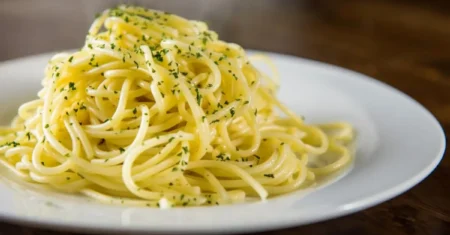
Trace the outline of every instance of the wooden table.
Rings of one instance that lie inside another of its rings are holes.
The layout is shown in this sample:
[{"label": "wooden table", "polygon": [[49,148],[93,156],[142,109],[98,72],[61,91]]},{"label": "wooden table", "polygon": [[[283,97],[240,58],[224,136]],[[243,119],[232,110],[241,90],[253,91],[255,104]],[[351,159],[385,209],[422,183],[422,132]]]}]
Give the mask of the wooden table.
[{"label": "wooden table", "polygon": [[[293,1],[251,1],[246,0],[220,1],[142,1],[142,5],[166,10],[192,18],[203,19],[226,40],[236,42],[247,48],[266,50],[295,55],[334,64],[369,75],[400,89],[420,102],[436,116],[446,131],[450,133],[450,1],[437,1],[406,0],[402,1],[374,0],[322,1],[313,0]],[[320,223],[262,234],[420,234],[450,234],[450,160],[447,155],[434,172],[424,181],[404,194],[377,206],[348,216]],[[112,1],[53,1],[45,0],[40,2],[3,0],[0,4],[0,27],[2,31],[0,50],[0,60],[37,53],[81,46],[87,28],[95,12],[112,5]],[[71,234],[0,223],[0,234]]]}]

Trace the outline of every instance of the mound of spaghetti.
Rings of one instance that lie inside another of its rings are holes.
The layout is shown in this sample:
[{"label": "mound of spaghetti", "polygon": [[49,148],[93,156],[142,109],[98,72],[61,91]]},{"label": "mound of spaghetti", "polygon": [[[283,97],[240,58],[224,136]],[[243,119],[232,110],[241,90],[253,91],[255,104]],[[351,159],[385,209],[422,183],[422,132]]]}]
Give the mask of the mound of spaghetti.
[{"label": "mound of spaghetti", "polygon": [[281,103],[275,96],[279,84],[256,69],[240,46],[219,40],[216,33],[208,29],[205,23],[187,20],[172,14],[138,7],[121,6],[105,11],[95,20],[89,31],[84,47],[77,52],[57,54],[49,61],[38,98],[22,105],[11,125],[0,130],[0,162],[22,179],[70,193],[81,193],[105,203],[162,207],[179,206],[214,205],[242,202],[248,198],[259,197],[263,200],[270,196],[288,193],[298,189],[313,186],[320,176],[329,175],[344,167],[352,160],[346,144],[353,139],[352,127],[345,123],[335,123],[318,126],[308,125]]}]

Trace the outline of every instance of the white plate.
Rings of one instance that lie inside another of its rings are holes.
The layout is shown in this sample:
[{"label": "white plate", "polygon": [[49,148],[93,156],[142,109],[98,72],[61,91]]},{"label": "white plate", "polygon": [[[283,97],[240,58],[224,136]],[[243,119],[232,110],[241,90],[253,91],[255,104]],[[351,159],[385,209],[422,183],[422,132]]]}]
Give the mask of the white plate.
[{"label": "white plate", "polygon": [[[215,207],[191,208],[179,208],[167,210],[113,206],[98,204],[82,197],[34,190],[16,183],[3,180],[0,186],[0,217],[5,220],[54,228],[97,231],[132,232],[160,232],[222,233],[259,231],[306,224],[352,213],[385,201],[400,194],[424,179],[436,166],[442,157],[445,146],[445,137],[442,129],[434,117],[417,102],[398,91],[384,84],[360,74],[340,68],[299,58],[274,54],[270,54],[278,67],[282,78],[280,95],[282,100],[297,113],[305,115],[307,121],[318,122],[343,120],[351,122],[358,131],[356,157],[353,169],[344,177],[332,184],[310,193],[296,192],[261,203],[254,203]],[[51,54],[46,54],[0,63],[0,120],[3,125],[16,114],[16,109],[21,103],[34,98],[39,89],[44,67]]]}]

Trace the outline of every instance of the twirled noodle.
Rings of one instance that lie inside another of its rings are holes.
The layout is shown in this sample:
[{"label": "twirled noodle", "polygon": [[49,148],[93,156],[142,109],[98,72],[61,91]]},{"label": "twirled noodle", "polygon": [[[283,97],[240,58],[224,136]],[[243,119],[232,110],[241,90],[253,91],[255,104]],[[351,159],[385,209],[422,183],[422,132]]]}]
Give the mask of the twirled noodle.
[{"label": "twirled noodle", "polygon": [[[316,126],[307,124],[276,99],[276,91],[280,85],[277,73],[273,65],[273,80],[256,69],[239,45],[224,42],[202,22],[190,21],[175,15],[136,7],[120,6],[105,11],[93,22],[83,49],[71,54],[63,53],[55,55],[48,64],[38,99],[22,105],[11,125],[0,130],[0,161],[22,179],[51,186],[59,190],[82,193],[105,203],[152,206],[188,206],[242,202],[248,197],[259,196],[263,201],[269,196],[282,194],[313,185],[319,176],[332,174],[352,161],[346,144],[354,139],[352,127],[346,123],[335,123]],[[264,56],[258,55],[255,59],[266,61]],[[279,115],[278,110],[286,115]]]}]

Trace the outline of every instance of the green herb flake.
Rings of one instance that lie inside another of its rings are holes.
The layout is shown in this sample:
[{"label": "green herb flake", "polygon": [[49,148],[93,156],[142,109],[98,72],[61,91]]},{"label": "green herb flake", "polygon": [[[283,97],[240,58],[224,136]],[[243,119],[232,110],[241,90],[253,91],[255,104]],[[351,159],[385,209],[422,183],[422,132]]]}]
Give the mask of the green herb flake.
[{"label": "green herb flake", "polygon": [[75,91],[76,90],[75,83],[73,82],[69,82],[69,90]]},{"label": "green herb flake", "polygon": [[235,112],[234,108],[232,108],[231,107],[230,112],[232,118],[235,114]]},{"label": "green herb flake", "polygon": [[202,96],[199,92],[198,88],[195,89],[196,93],[197,104],[200,105],[201,103]]}]

